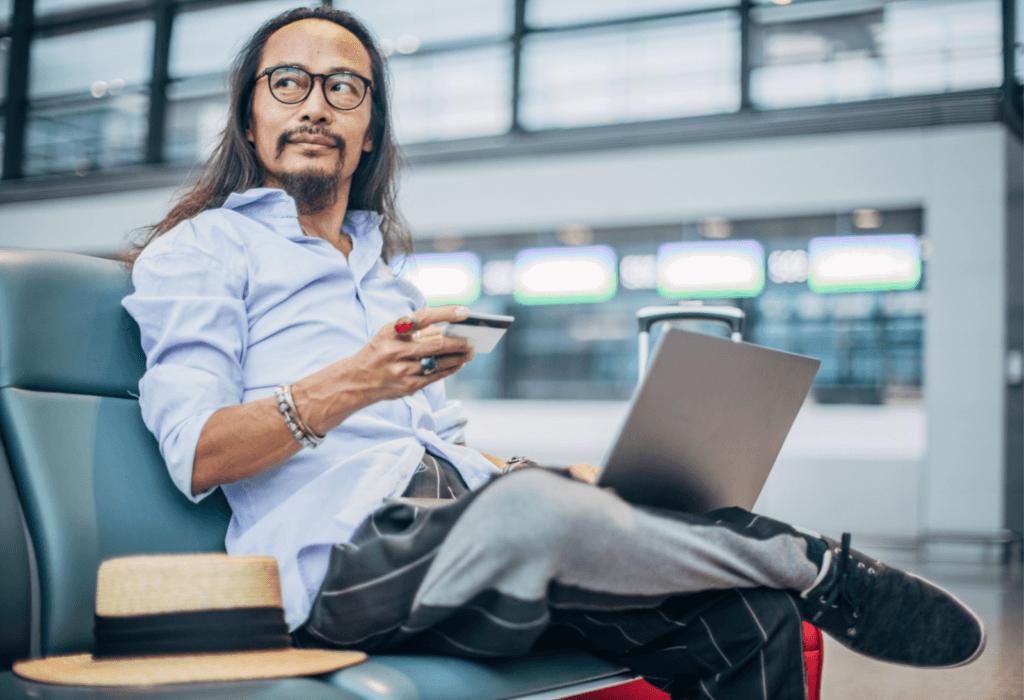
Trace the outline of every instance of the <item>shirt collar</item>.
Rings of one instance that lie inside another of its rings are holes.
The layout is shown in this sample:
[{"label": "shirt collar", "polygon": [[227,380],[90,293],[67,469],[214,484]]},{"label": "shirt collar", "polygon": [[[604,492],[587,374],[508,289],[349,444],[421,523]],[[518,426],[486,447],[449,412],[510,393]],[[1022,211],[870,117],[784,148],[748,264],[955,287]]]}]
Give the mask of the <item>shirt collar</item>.
[{"label": "shirt collar", "polygon": [[349,256],[349,265],[360,279],[374,267],[381,256],[383,247],[383,238],[379,228],[380,215],[375,212],[356,210],[347,213],[342,226],[342,231],[350,236],[353,242],[353,250]]},{"label": "shirt collar", "polygon": [[231,193],[221,208],[237,211],[249,218],[257,220],[263,220],[277,218],[297,218],[297,210],[293,198],[280,189],[264,188],[251,188],[243,193]]},{"label": "shirt collar", "polygon": [[[298,214],[294,199],[280,188],[253,188],[241,193],[231,193],[221,208],[232,210],[261,223],[268,224],[275,219],[289,221],[283,227],[279,221],[273,222],[272,229],[292,240],[300,241],[306,238],[302,232],[297,219]],[[363,210],[347,211],[341,230],[352,238],[353,250],[349,257],[349,263],[354,268],[369,270],[382,253],[383,241],[379,228],[380,217],[379,213]]]}]

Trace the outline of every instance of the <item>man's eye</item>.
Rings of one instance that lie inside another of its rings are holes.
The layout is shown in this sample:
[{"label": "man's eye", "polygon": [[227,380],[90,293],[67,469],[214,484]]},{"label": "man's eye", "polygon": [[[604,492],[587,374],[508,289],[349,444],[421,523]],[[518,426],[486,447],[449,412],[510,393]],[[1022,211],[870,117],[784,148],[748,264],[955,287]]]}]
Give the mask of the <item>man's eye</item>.
[{"label": "man's eye", "polygon": [[340,80],[331,84],[330,88],[331,92],[338,93],[355,93],[356,89],[354,84],[347,81]]},{"label": "man's eye", "polygon": [[297,87],[298,85],[295,79],[288,77],[279,78],[275,81],[274,86],[276,88],[288,89]]}]

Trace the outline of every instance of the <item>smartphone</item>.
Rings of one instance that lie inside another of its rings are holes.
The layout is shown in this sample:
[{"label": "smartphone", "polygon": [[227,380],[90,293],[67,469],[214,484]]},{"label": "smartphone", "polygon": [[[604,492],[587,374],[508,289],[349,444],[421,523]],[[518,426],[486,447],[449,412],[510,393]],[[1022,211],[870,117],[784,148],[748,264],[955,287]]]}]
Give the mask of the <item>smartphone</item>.
[{"label": "smartphone", "polygon": [[475,353],[487,353],[493,350],[510,325],[515,320],[512,316],[471,312],[465,320],[450,323],[443,329],[442,334],[448,336],[468,337],[475,341]]}]

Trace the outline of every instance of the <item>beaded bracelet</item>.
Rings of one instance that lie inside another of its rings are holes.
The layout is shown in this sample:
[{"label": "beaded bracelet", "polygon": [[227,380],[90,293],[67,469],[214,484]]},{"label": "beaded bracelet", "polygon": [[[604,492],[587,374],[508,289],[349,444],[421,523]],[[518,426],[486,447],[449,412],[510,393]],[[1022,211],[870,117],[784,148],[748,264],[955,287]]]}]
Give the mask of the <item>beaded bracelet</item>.
[{"label": "beaded bracelet", "polygon": [[323,440],[325,436],[317,435],[305,422],[299,413],[293,398],[290,385],[284,385],[284,396],[293,417],[304,434],[312,443],[312,448],[318,446]]},{"label": "beaded bracelet", "polygon": [[275,396],[279,413],[281,413],[295,440],[299,442],[305,447],[313,448],[318,444],[309,439],[300,428],[292,416],[292,412],[287,400],[286,395],[287,386],[282,384],[275,388]]}]

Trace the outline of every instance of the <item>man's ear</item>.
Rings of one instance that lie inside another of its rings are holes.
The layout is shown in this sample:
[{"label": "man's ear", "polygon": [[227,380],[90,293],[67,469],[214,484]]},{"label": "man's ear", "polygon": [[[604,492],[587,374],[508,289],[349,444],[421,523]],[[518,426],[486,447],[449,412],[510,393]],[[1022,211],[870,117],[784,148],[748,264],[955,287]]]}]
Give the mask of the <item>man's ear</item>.
[{"label": "man's ear", "polygon": [[373,149],[373,144],[374,138],[372,133],[368,130],[364,137],[364,141],[362,145],[362,152],[371,152]]},{"label": "man's ear", "polygon": [[247,141],[254,145],[254,139],[251,126],[247,126],[245,130],[245,137]]}]

